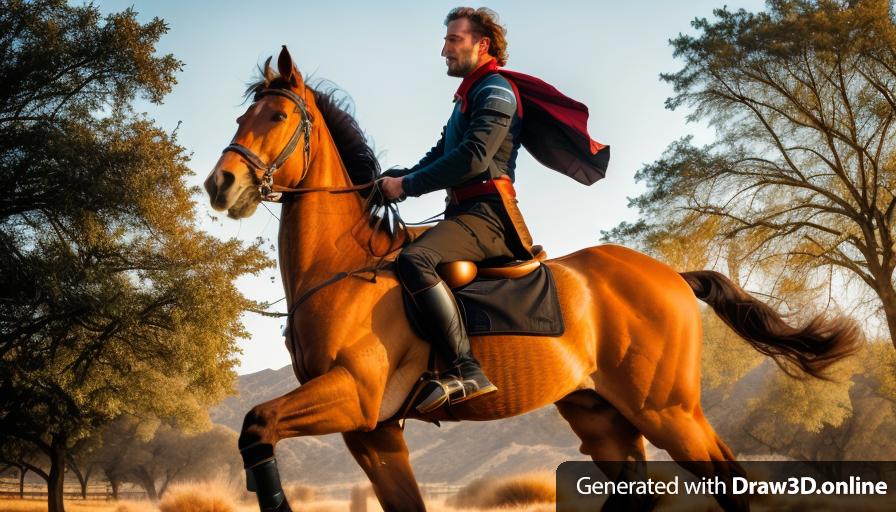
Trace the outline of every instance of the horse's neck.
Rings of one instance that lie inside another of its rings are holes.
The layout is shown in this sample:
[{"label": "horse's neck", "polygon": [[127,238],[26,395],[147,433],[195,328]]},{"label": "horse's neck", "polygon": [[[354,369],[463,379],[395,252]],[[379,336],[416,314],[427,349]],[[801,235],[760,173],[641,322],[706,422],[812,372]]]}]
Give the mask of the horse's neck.
[{"label": "horse's neck", "polygon": [[[339,272],[352,270],[364,266],[369,259],[369,255],[359,242],[370,231],[367,223],[362,221],[364,211],[362,199],[356,192],[337,193],[313,192],[299,195],[283,203],[281,214],[279,241],[279,254],[281,271],[287,298],[291,302],[312,288]],[[322,129],[317,142],[317,151],[309,167],[306,178],[299,186],[304,188],[319,187],[349,187],[351,183],[328,131]]]}]

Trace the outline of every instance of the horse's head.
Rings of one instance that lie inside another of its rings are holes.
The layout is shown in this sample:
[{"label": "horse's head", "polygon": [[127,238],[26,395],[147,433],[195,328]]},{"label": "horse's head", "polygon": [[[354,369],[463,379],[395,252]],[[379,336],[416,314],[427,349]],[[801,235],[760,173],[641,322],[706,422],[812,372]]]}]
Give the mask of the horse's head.
[{"label": "horse's head", "polygon": [[238,129],[230,145],[226,148],[204,184],[214,209],[227,211],[230,217],[241,218],[251,216],[262,199],[274,197],[273,186],[296,187],[305,177],[311,157],[310,145],[312,120],[315,110],[313,95],[307,88],[285,45],[278,58],[278,78],[270,67],[270,57],[265,64],[264,80],[252,89],[253,101],[245,113],[237,119]]}]

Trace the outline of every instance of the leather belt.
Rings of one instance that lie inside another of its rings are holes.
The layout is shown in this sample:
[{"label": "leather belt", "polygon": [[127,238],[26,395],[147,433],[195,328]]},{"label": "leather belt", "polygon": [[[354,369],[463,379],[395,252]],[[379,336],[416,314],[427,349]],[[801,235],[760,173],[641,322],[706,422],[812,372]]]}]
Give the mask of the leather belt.
[{"label": "leather belt", "polygon": [[472,198],[485,195],[496,194],[500,195],[502,192],[513,198],[516,197],[515,190],[509,176],[504,175],[497,178],[485,180],[481,182],[459,187],[453,187],[447,189],[449,199],[454,203],[457,204]]}]

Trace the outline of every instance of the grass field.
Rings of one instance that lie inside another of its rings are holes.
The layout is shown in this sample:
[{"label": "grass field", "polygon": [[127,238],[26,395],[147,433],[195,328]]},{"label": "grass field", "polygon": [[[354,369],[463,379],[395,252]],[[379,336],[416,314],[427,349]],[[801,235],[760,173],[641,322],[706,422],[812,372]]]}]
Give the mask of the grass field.
[{"label": "grass field", "polygon": [[[447,500],[439,499],[428,500],[426,505],[429,512],[468,512],[500,508],[501,512],[554,512],[554,490],[553,473],[523,475],[481,482],[463,488]],[[258,508],[253,495],[231,485],[218,482],[198,482],[173,485],[159,502],[137,501],[120,501],[114,502],[98,501],[66,500],[66,512],[256,512]],[[335,500],[324,497],[316,498],[313,489],[299,485],[286,485],[286,491],[293,508],[308,512],[346,512],[351,510],[382,511],[367,485],[366,507],[353,507],[350,500]],[[0,500],[0,512],[43,512],[47,510],[46,502],[41,500]]]}]

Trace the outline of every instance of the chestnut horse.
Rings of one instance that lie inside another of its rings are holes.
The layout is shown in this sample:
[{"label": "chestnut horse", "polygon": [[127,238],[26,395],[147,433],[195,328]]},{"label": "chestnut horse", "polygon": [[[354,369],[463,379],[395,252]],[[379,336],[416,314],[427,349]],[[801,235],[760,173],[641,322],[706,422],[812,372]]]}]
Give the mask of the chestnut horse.
[{"label": "chestnut horse", "polygon": [[[254,407],[246,416],[239,442],[247,468],[272,457],[274,445],[283,438],[339,433],[371,481],[384,510],[425,510],[411,467],[401,422],[392,418],[426,367],[430,345],[415,334],[406,318],[398,282],[388,270],[375,279],[360,279],[343,273],[367,267],[400,243],[404,230],[394,234],[374,228],[359,188],[369,193],[379,167],[355,122],[329,95],[307,86],[284,46],[278,58],[278,76],[266,63],[263,80],[250,91],[256,99],[238,121],[238,131],[204,183],[213,207],[239,219],[251,215],[261,200],[283,192],[279,234],[279,260],[290,315],[287,345],[300,386],[285,395]],[[854,323],[841,317],[831,321],[817,318],[801,328],[790,327],[769,307],[757,301],[720,274],[707,271],[681,273],[643,254],[617,245],[601,245],[545,262],[556,280],[566,331],[561,337],[474,336],[473,351],[500,392],[452,407],[452,419],[481,421],[508,418],[554,403],[581,441],[580,451],[597,461],[645,461],[644,437],[699,477],[743,472],[700,410],[700,353],[702,341],[700,313],[695,297],[707,302],[733,329],[756,348],[792,369],[817,376],[830,364],[854,351],[862,336]],[[744,497],[716,496],[727,509],[747,509]],[[450,418],[443,409],[424,416],[413,411],[406,417],[430,421]],[[620,470],[604,465],[610,479],[620,477]],[[289,510],[285,502],[276,510]]]}]

